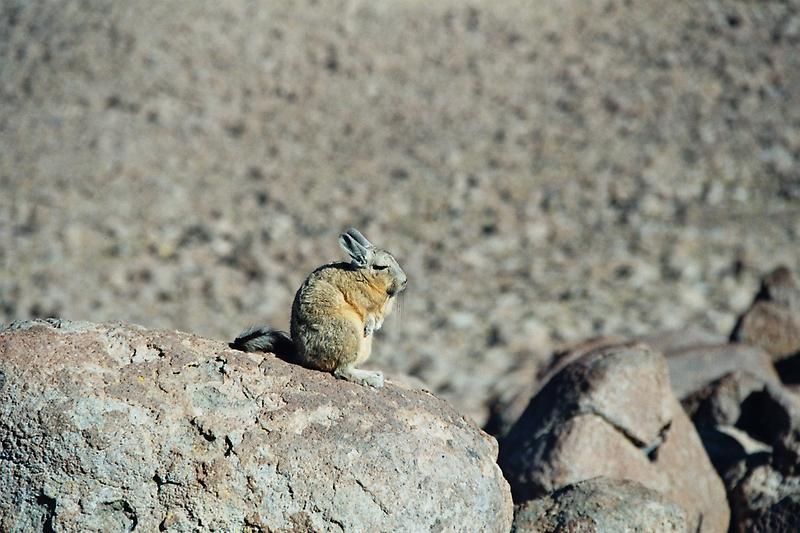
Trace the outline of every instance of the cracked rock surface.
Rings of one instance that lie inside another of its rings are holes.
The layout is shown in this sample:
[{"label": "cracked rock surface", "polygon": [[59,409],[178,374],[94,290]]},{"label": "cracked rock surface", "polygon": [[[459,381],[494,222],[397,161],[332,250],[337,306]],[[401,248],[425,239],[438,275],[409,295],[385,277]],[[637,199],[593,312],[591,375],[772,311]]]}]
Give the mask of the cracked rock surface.
[{"label": "cracked rock surface", "polygon": [[690,529],[712,532],[725,531],[728,525],[729,514],[724,487],[708,458],[693,426],[670,389],[666,358],[642,344],[630,343],[602,347],[581,356],[557,373],[533,399],[521,417],[501,442],[500,464],[511,486],[516,504],[542,496],[569,484],[598,476],[636,481],[662,494],[685,510]]},{"label": "cracked rock surface", "polygon": [[0,487],[0,531],[367,531],[509,531],[512,511],[509,488],[496,463],[497,443],[441,400],[424,391],[408,389],[391,383],[379,391],[335,380],[331,375],[300,368],[272,357],[234,351],[221,343],[174,331],[157,331],[121,324],[74,323],[56,320],[15,323],[0,333]]}]

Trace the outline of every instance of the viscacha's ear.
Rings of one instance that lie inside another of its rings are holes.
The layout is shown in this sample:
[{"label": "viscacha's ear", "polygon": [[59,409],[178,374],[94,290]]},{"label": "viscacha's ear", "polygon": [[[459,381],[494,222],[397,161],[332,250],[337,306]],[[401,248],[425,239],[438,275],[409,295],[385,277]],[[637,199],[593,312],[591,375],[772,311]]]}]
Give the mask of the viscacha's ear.
[{"label": "viscacha's ear", "polygon": [[354,228],[349,228],[345,233],[349,235],[353,238],[360,244],[366,248],[375,248],[366,238],[361,232]]},{"label": "viscacha's ear", "polygon": [[351,259],[353,266],[360,268],[366,267],[372,259],[373,251],[372,247],[367,247],[363,245],[347,232],[340,235],[339,239],[339,243],[343,250],[348,254]]}]

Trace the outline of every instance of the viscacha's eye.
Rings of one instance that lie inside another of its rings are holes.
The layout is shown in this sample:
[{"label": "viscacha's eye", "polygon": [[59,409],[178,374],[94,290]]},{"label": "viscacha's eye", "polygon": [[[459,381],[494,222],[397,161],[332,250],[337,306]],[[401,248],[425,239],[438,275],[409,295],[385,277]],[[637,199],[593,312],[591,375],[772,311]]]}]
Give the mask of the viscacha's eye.
[{"label": "viscacha's eye", "polygon": [[376,270],[384,270],[388,268],[388,265],[373,265],[373,268]]}]

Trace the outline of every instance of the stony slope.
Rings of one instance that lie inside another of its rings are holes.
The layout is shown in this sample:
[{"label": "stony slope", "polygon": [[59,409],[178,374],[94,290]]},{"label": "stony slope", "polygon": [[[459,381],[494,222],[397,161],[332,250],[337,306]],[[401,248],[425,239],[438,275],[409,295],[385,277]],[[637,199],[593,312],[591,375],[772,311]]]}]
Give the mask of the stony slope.
[{"label": "stony slope", "polygon": [[694,322],[726,335],[754,292],[758,275],[780,262],[800,265],[800,163],[800,22],[797,2],[559,2],[380,2],[272,3],[269,8],[243,0],[224,2],[13,1],[0,9],[0,320],[56,315],[97,321],[121,319],[226,339],[253,321],[286,326],[292,294],[308,270],[339,256],[334,237],[346,226],[358,225],[372,241],[395,251],[411,280],[401,319],[388,323],[376,345],[376,365],[413,372],[482,422],[486,398],[512,384],[498,380],[515,367],[532,365],[556,344],[597,334],[636,334]]}]

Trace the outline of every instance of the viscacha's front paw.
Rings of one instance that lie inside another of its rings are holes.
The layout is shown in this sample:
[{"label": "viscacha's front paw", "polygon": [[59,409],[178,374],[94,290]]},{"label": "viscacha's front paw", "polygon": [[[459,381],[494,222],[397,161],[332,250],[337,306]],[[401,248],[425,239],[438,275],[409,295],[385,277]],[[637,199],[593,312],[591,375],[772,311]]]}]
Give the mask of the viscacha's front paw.
[{"label": "viscacha's front paw", "polygon": [[376,329],[377,323],[376,319],[372,316],[368,316],[365,322],[364,329],[364,338],[368,337],[372,335]]},{"label": "viscacha's front paw", "polygon": [[371,372],[363,377],[363,384],[370,386],[374,388],[382,388],[384,385],[384,377],[382,372],[378,371],[374,372]]}]

